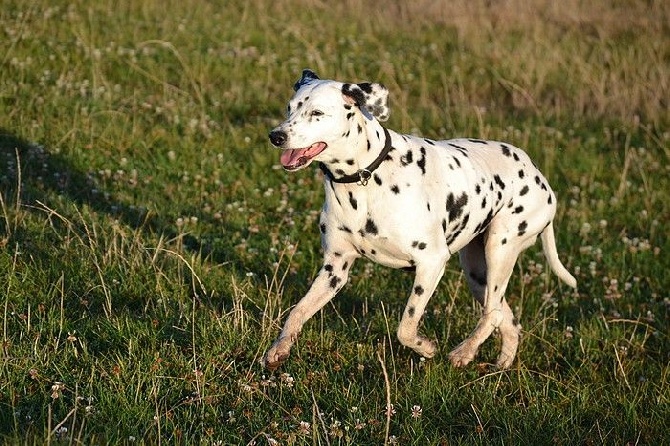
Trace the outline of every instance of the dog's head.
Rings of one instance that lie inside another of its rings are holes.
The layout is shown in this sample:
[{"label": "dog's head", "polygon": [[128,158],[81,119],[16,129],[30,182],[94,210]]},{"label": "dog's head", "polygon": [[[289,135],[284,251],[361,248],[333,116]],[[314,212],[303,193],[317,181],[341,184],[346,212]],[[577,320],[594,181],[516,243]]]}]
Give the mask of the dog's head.
[{"label": "dog's head", "polygon": [[312,160],[328,161],[342,156],[341,150],[352,150],[358,146],[352,139],[361,137],[367,121],[385,121],[389,118],[388,91],[381,83],[345,83],[320,79],[312,70],[304,70],[301,79],[294,84],[295,93],[289,102],[287,109],[287,119],[281,124],[270,132],[269,137],[273,145],[282,149],[281,162],[284,168],[291,171],[303,168],[310,164]]}]

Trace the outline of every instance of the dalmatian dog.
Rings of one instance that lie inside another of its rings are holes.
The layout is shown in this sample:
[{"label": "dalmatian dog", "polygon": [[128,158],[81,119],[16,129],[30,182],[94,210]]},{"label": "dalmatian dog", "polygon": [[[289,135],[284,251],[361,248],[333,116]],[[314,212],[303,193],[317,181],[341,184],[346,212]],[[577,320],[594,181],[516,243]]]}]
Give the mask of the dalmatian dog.
[{"label": "dalmatian dog", "polygon": [[343,288],[355,258],[363,257],[392,268],[408,268],[415,271],[414,283],[396,333],[400,343],[428,359],[436,355],[436,344],[419,333],[419,322],[452,254],[458,253],[471,292],[484,309],[474,331],[448,355],[453,366],[464,366],[473,360],[481,344],[498,328],[501,338],[501,350],[495,365],[507,369],[513,362],[518,348],[520,331],[504,293],[519,254],[540,239],[549,265],[562,281],[574,288],[577,282],[558,259],[552,222],[556,208],[556,198],[547,181],[524,151],[506,143],[476,139],[456,139],[440,141],[398,133],[381,126],[389,118],[388,90],[380,83],[346,83],[320,79],[313,71],[304,70],[301,78],[294,86],[295,93],[288,105],[286,120],[269,133],[271,143],[282,150],[279,160],[286,171],[297,171],[317,160],[324,174],[325,200],[320,217],[320,229],[324,258],[323,265],[309,290],[291,311],[278,338],[262,359],[266,367],[273,370],[286,360],[304,324]]}]

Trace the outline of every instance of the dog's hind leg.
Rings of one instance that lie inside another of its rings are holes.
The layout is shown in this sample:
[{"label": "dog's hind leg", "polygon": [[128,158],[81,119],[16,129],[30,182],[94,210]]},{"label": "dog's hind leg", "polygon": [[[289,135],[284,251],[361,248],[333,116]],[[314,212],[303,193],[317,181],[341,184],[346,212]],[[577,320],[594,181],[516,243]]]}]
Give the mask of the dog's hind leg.
[{"label": "dog's hind leg", "polygon": [[291,311],[278,338],[264,356],[263,363],[270,369],[275,369],[288,358],[290,350],[297,338],[305,322],[309,319],[333,298],[336,294],[346,283],[351,266],[358,254],[354,252],[344,254],[339,251],[325,254],[324,264],[307,293]]},{"label": "dog's hind leg", "polygon": [[436,352],[435,343],[418,334],[418,326],[428,301],[434,292],[444,272],[445,265],[449,255],[445,248],[445,253],[438,255],[426,256],[426,260],[417,262],[415,279],[411,294],[398,327],[397,336],[401,344],[412,349],[422,356],[429,358],[433,357]]},{"label": "dog's hind leg", "polygon": [[498,365],[503,368],[511,365],[518,346],[518,336],[519,328],[513,322],[512,312],[505,300],[504,294],[519,253],[535,242],[536,236],[529,234],[522,238],[513,233],[489,231],[486,237],[484,249],[486,260],[486,280],[483,313],[471,335],[455,348],[449,355],[451,362],[457,367],[466,365],[474,358],[480,346],[492,333],[496,328],[500,328],[502,336],[502,352],[498,359]]},{"label": "dog's hind leg", "polygon": [[[480,234],[467,245],[459,251],[459,257],[472,294],[482,307],[485,305],[485,299],[487,279],[487,265],[484,242],[484,235]],[[520,325],[515,323],[513,313],[506,300],[503,295],[501,310],[503,318],[498,328],[500,332],[502,341],[501,348],[501,352],[496,364],[501,368],[508,368],[511,364],[516,354],[519,342]]]}]

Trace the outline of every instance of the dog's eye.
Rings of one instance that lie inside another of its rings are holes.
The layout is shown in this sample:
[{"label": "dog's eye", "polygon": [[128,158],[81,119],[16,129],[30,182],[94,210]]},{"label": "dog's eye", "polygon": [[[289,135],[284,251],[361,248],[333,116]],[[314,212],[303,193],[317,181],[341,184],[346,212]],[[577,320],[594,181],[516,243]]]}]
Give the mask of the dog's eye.
[{"label": "dog's eye", "polygon": [[314,110],[312,111],[311,112],[311,116],[317,117],[318,116],[322,116],[324,113],[322,111],[318,110]]}]

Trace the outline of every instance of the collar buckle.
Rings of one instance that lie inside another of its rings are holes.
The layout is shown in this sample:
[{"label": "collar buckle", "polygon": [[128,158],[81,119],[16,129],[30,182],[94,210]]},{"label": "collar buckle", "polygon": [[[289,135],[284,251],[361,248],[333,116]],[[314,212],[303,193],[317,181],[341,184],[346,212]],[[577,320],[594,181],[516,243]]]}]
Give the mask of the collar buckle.
[{"label": "collar buckle", "polygon": [[367,186],[368,182],[372,175],[372,173],[367,169],[362,169],[358,171],[359,179],[358,184],[363,186]]},{"label": "collar buckle", "polygon": [[323,162],[319,163],[319,167],[327,178],[331,181],[337,183],[355,183],[359,185],[366,186],[372,176],[372,172],[377,169],[386,158],[389,152],[393,149],[391,136],[386,128],[383,128],[385,139],[385,144],[381,152],[375,160],[366,168],[361,169],[354,173],[335,178]]}]

